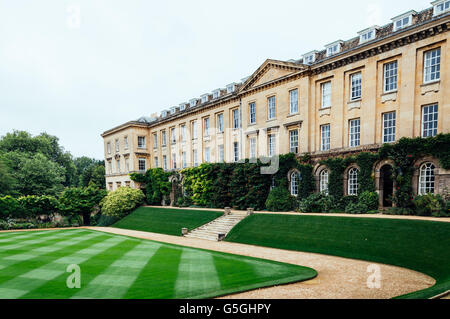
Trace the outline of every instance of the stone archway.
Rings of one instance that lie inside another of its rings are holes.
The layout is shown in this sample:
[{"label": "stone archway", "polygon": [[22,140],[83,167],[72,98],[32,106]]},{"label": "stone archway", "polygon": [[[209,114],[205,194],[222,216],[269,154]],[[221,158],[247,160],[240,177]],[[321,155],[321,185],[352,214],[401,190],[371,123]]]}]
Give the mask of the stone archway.
[{"label": "stone archway", "polygon": [[378,162],[375,166],[375,184],[377,192],[379,196],[379,207],[393,207],[394,205],[392,199],[396,185],[395,181],[393,177],[393,168],[394,164],[392,160],[385,160]]}]

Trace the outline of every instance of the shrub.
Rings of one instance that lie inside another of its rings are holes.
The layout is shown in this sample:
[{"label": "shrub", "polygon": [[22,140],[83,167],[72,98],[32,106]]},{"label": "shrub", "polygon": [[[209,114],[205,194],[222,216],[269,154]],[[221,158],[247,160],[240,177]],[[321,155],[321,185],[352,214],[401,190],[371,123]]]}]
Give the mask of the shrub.
[{"label": "shrub", "polygon": [[142,191],[138,189],[134,189],[127,187],[121,187],[115,191],[111,192],[102,200],[101,204],[102,210],[101,208],[102,215],[120,218],[122,218],[129,214],[129,213],[144,202],[145,196]]},{"label": "shrub", "polygon": [[41,196],[32,195],[28,196],[20,197],[18,201],[26,216],[30,217],[37,218],[41,216],[46,216],[46,219],[54,215],[57,211],[59,203],[56,198],[52,196],[43,195]]},{"label": "shrub", "polygon": [[21,205],[17,199],[11,196],[6,196],[4,197],[0,197],[0,219],[13,218],[17,218],[22,217],[23,213],[21,209]]},{"label": "shrub", "polygon": [[435,216],[439,217],[445,210],[446,204],[441,196],[428,193],[429,194],[416,196],[413,201],[415,210],[418,216]]},{"label": "shrub", "polygon": [[323,193],[316,193],[311,195],[307,198],[300,201],[299,204],[299,208],[300,212],[307,213],[327,213],[335,208],[336,204],[334,197]]},{"label": "shrub", "polygon": [[271,190],[268,197],[266,201],[266,206],[267,210],[272,211],[282,211],[280,212],[292,211],[295,207],[296,203],[296,199],[292,196],[286,188],[282,187],[276,187]]},{"label": "shrub", "polygon": [[378,193],[374,192],[364,191],[359,197],[358,202],[362,204],[366,205],[369,211],[374,211],[378,209],[379,205],[379,198]]},{"label": "shrub", "polygon": [[352,203],[348,204],[346,208],[345,207],[345,212],[349,214],[364,214],[368,212],[369,210],[366,204],[358,202],[356,203]]},{"label": "shrub", "polygon": [[84,225],[90,225],[90,216],[92,212],[98,208],[99,204],[106,194],[106,190],[99,189],[93,186],[88,187],[72,188],[66,188],[59,198],[59,203],[58,207],[61,213],[67,216],[72,219],[76,216],[82,216]]}]

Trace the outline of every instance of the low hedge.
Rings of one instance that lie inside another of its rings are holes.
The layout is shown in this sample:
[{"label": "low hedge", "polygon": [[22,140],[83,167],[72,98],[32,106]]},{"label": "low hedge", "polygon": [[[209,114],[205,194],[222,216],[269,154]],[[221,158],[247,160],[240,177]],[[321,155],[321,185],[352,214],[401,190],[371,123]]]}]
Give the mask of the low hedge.
[{"label": "low hedge", "polygon": [[119,219],[124,217],[127,215],[137,207],[143,204],[145,197],[144,193],[138,189],[134,189],[127,187],[121,187],[114,191],[108,193],[106,197],[100,203],[102,215],[119,218]]}]

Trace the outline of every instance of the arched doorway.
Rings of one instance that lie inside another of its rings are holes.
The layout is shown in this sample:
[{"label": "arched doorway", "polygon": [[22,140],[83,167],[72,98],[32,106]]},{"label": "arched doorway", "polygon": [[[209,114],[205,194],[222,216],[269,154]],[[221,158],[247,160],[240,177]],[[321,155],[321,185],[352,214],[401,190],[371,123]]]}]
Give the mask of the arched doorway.
[{"label": "arched doorway", "polygon": [[392,173],[392,166],[388,164],[383,166],[380,170],[380,193],[383,207],[392,207],[393,205],[392,200],[394,188],[394,183]]}]

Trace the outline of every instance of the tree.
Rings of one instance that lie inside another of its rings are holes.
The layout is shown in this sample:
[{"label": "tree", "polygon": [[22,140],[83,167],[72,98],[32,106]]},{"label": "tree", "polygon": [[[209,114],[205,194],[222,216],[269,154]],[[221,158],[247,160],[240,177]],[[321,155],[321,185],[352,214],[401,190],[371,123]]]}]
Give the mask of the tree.
[{"label": "tree", "polygon": [[67,188],[65,189],[59,198],[59,209],[62,214],[68,216],[72,217],[76,215],[82,216],[84,225],[90,225],[90,217],[92,212],[96,209],[98,209],[100,201],[106,196],[107,192],[105,190],[90,186],[91,187]]},{"label": "tree", "polygon": [[18,184],[17,188],[18,192],[24,195],[56,195],[64,189],[62,184],[65,180],[65,169],[59,166],[55,163],[46,158],[43,154],[38,153],[29,157],[22,158],[19,164],[19,168],[16,173]]},{"label": "tree", "polygon": [[12,175],[9,169],[5,164],[0,157],[0,196],[8,195],[12,195],[14,193],[13,191],[16,185],[16,181]]}]

